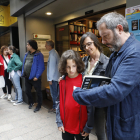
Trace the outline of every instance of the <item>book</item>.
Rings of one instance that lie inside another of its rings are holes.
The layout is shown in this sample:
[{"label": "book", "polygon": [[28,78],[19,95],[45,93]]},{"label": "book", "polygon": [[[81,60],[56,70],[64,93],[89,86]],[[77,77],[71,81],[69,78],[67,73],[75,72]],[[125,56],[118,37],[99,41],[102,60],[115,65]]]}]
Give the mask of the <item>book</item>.
[{"label": "book", "polygon": [[103,76],[93,75],[89,75],[91,76],[84,76],[83,83],[82,82],[82,87],[80,88],[85,89],[89,89],[100,86],[105,84],[109,84],[111,79],[111,78]]}]

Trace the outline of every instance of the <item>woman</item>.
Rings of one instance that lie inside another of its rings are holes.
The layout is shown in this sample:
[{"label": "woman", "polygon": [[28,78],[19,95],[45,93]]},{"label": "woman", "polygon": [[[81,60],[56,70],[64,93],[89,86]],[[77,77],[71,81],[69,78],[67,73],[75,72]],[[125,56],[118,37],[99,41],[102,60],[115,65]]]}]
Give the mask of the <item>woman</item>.
[{"label": "woman", "polygon": [[7,72],[9,72],[10,76],[10,78],[13,84],[15,89],[16,95],[14,100],[12,100],[10,101],[14,104],[12,105],[18,105],[23,103],[22,92],[22,90],[20,84],[20,79],[21,71],[20,71],[22,67],[22,63],[18,55],[16,53],[19,51],[13,46],[9,46],[8,49],[8,51],[11,56],[10,60],[8,64]]},{"label": "woman", "polygon": [[[8,64],[10,59],[10,55],[8,55],[8,47],[4,45],[4,46],[1,47],[0,63],[1,64],[0,67],[0,76],[1,74],[4,78],[5,82],[5,87],[1,89],[3,89],[3,93],[5,93],[0,97],[1,99],[9,97],[8,98],[9,101],[12,100],[11,92],[12,84],[10,80],[9,79],[9,73],[7,71]],[[6,85],[8,89],[8,94],[7,96],[7,92]]]},{"label": "woman", "polygon": [[[86,52],[88,56],[84,57],[83,60],[85,64],[85,70],[83,74],[84,75],[99,75],[104,76],[105,74],[105,70],[109,60],[109,58],[102,53],[102,50],[100,42],[99,42],[97,37],[92,33],[90,32],[88,32],[82,35],[80,42],[80,49]],[[105,126],[106,110],[105,108],[95,108],[94,117],[95,130],[98,140],[106,140]]]}]

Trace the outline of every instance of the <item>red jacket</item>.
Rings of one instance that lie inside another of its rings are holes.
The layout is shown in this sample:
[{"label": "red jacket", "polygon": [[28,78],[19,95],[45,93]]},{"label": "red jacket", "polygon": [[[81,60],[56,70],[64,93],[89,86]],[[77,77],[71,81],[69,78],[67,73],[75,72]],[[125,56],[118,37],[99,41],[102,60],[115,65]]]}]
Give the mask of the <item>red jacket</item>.
[{"label": "red jacket", "polygon": [[[82,75],[80,74],[75,78],[69,78],[67,75],[65,80],[61,80],[59,84],[60,98],[60,112],[61,120],[62,120],[65,131],[66,131],[72,134],[80,134],[80,132],[82,132],[85,125],[87,121],[87,107],[82,105],[79,105],[74,99],[72,95],[73,93],[73,88],[74,86],[79,87],[81,87],[82,81]],[[66,83],[65,81],[66,79]]]},{"label": "red jacket", "polygon": [[[1,75],[4,76],[4,74],[4,60],[1,54],[0,56],[0,63],[2,63],[3,65],[0,65],[0,77]],[[10,55],[8,55],[8,56],[10,60]]]}]

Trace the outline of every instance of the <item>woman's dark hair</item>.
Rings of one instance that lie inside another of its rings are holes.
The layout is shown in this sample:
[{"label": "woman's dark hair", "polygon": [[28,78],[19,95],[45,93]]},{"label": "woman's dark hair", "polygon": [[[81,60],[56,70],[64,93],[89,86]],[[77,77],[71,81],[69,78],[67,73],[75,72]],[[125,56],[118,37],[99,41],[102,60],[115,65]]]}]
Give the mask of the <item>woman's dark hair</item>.
[{"label": "woman's dark hair", "polygon": [[39,49],[38,48],[37,42],[34,40],[28,40],[27,43],[29,43],[30,46],[35,50]]},{"label": "woman's dark hair", "polygon": [[77,66],[77,71],[78,73],[82,73],[83,72],[85,67],[84,63],[81,58],[78,52],[77,52],[73,50],[68,50],[64,52],[61,57],[59,64],[59,71],[62,75],[66,75],[67,74],[66,70],[67,60],[70,59],[74,60]]},{"label": "woman's dark hair", "polygon": [[86,37],[90,37],[94,42],[95,47],[100,51],[98,52],[102,52],[102,49],[101,44],[95,34],[94,34],[90,32],[86,32],[86,33],[82,35],[80,42],[80,49],[84,51],[83,46],[84,41]]},{"label": "woman's dark hair", "polygon": [[11,46],[8,47],[9,49],[13,51],[13,53],[17,53],[16,54],[20,51],[18,49],[11,45]]},{"label": "woman's dark hair", "polygon": [[1,48],[0,54],[1,53],[3,55],[4,50],[9,48],[7,47],[9,46],[3,45]]}]

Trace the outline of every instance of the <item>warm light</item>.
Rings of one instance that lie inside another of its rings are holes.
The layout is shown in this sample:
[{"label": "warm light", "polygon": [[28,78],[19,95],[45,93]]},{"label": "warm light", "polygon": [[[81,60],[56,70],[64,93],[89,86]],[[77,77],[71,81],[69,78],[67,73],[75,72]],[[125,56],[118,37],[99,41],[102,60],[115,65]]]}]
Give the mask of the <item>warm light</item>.
[{"label": "warm light", "polygon": [[49,15],[53,14],[50,12],[45,13],[48,15]]}]

